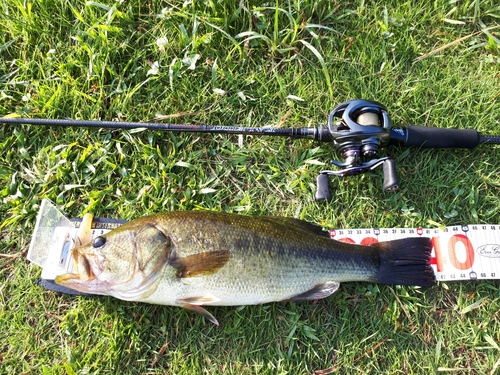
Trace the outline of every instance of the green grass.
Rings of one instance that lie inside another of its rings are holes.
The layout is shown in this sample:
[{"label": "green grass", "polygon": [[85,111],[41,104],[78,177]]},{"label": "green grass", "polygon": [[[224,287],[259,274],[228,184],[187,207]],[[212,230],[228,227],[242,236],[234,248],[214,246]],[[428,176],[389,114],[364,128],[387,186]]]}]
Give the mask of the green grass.
[{"label": "green grass", "polygon": [[[448,283],[425,289],[346,283],[333,297],[313,303],[281,303],[241,308],[223,307],[210,309],[222,324],[216,328],[198,316],[178,308],[129,303],[109,298],[87,298],[55,295],[32,284],[41,271],[25,259],[40,201],[49,197],[72,218],[92,211],[96,216],[129,219],[159,211],[203,209],[259,215],[291,216],[320,223],[326,227],[406,227],[476,223],[500,224],[499,146],[484,145],[472,150],[409,150],[392,147],[382,152],[395,158],[402,188],[396,193],[383,193],[381,171],[332,182],[335,200],[328,204],[313,201],[315,176],[336,156],[329,144],[273,138],[114,131],[1,125],[0,130],[0,374],[310,374],[325,368],[340,374],[500,374],[500,283],[495,281]],[[500,134],[500,28],[500,8],[497,1],[332,2],[328,0],[259,2],[218,0],[185,2],[143,1],[0,0],[0,116],[16,113],[28,117],[145,121],[160,117],[168,121],[253,126],[313,126],[325,124],[329,111],[341,102],[354,98],[376,99],[387,106],[396,126],[412,124],[446,128],[474,128],[485,134]]]}]

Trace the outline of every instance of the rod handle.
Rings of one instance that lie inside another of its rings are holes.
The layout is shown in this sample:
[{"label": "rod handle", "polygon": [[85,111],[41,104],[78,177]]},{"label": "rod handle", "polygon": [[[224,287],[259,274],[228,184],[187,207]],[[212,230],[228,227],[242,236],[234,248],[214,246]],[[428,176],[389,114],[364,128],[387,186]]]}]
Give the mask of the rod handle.
[{"label": "rod handle", "polygon": [[391,129],[391,143],[408,147],[437,148],[475,148],[480,142],[480,135],[476,130],[470,129],[448,129],[417,126],[409,126],[404,129]]}]

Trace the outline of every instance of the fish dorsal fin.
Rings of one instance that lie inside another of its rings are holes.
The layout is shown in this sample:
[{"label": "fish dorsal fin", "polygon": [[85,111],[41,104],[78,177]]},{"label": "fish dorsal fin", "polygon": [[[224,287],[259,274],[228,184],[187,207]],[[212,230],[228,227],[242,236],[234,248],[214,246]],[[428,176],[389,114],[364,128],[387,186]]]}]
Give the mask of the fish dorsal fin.
[{"label": "fish dorsal fin", "polygon": [[263,216],[259,218],[264,221],[285,226],[285,227],[310,234],[320,235],[322,236],[331,237],[327,231],[324,231],[322,227],[316,224],[306,221],[298,219],[286,217],[267,216]]},{"label": "fish dorsal fin", "polygon": [[183,257],[175,257],[169,261],[169,264],[177,270],[176,276],[180,278],[209,275],[216,272],[227,263],[231,255],[229,250],[217,250],[190,255]]},{"label": "fish dorsal fin", "polygon": [[323,284],[319,284],[307,291],[299,294],[289,299],[291,301],[302,301],[315,300],[325,298],[329,296],[335,292],[339,288],[340,283],[336,282],[328,282]]}]

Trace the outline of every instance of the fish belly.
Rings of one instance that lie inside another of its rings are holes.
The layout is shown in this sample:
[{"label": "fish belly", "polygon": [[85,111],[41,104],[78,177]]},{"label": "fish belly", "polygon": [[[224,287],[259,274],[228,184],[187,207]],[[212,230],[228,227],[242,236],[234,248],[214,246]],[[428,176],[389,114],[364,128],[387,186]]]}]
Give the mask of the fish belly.
[{"label": "fish belly", "polygon": [[[237,272],[230,272],[226,269],[212,275],[181,278],[164,278],[159,284],[154,293],[142,301],[156,304],[175,305],[180,305],[184,302],[189,301],[193,304],[230,306],[251,305],[295,299],[296,296],[300,296],[334,282],[331,275],[309,272],[302,272],[296,268],[292,269],[287,272],[278,272],[270,273],[263,270],[246,268]],[[335,290],[325,295],[312,294],[311,298],[300,298],[303,299],[313,299],[324,298]]]}]

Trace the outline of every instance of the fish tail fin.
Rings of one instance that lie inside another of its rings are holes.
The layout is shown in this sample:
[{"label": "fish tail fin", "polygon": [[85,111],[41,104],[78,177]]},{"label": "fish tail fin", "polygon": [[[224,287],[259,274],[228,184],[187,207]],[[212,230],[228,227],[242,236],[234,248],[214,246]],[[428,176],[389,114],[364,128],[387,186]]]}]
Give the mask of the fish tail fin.
[{"label": "fish tail fin", "polygon": [[371,245],[378,248],[380,256],[380,266],[375,278],[376,283],[387,284],[410,285],[419,286],[430,286],[436,283],[435,273],[430,264],[431,250],[431,243],[429,238],[421,237],[415,237],[376,243]]}]

